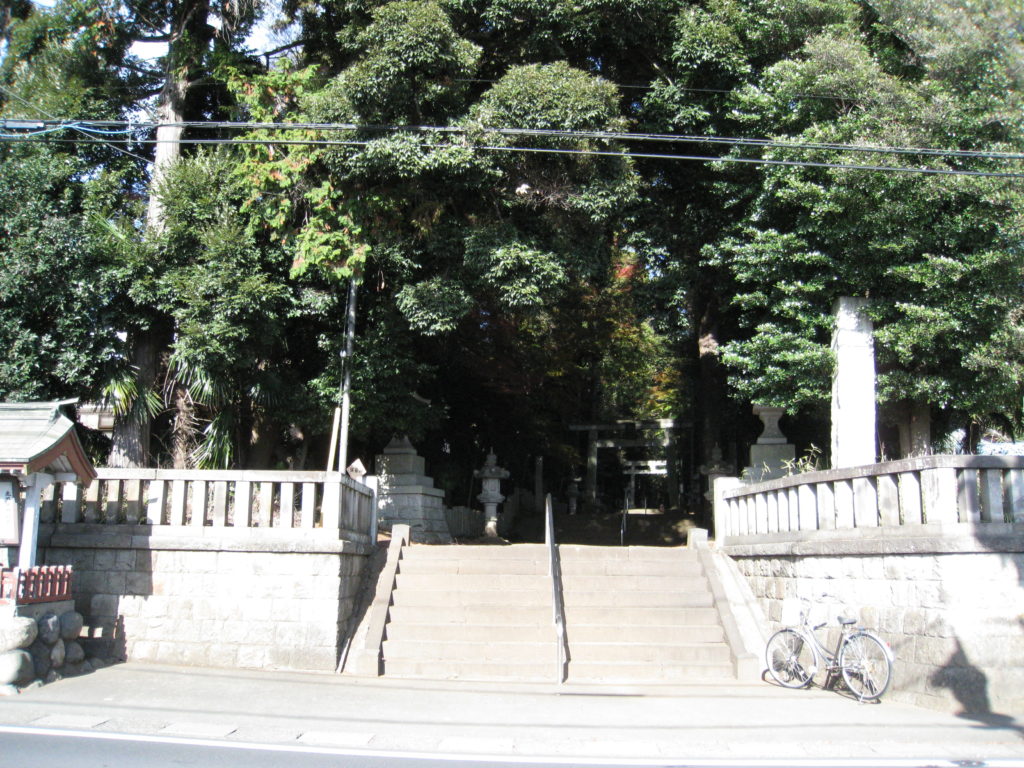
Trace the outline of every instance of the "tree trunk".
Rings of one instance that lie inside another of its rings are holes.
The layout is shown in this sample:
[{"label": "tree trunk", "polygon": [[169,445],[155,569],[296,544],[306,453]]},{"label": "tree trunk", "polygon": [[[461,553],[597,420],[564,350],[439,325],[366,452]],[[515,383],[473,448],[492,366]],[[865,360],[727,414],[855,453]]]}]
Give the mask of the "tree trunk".
[{"label": "tree trunk", "polygon": [[[186,99],[190,85],[189,70],[196,65],[209,40],[209,5],[207,0],[182,3],[172,23],[171,41],[167,57],[167,71],[157,110],[159,126],[156,135],[157,141],[150,184],[147,214],[147,235],[151,237],[162,233],[166,223],[160,192],[168,170],[180,157]],[[115,423],[114,444],[110,458],[111,466],[145,466],[149,459],[151,418],[144,408],[133,408],[134,418],[123,418]],[[133,353],[134,363],[137,369],[137,391],[140,397],[154,389],[158,376],[158,362],[170,339],[155,326],[137,336]],[[194,428],[194,417],[189,410],[175,415],[174,462],[176,467],[187,466],[188,459],[181,453],[190,442],[177,432],[187,424]],[[183,405],[176,388],[174,408]]]},{"label": "tree trunk", "polygon": [[718,336],[717,309],[713,298],[705,305],[697,331],[697,344],[699,379],[697,394],[698,413],[700,413],[701,461],[708,461],[715,446],[720,445],[722,394],[724,388]]},{"label": "tree trunk", "polygon": [[196,446],[197,422],[195,416],[195,405],[185,387],[176,383],[173,389],[173,407],[175,412],[172,429],[172,460],[174,469],[185,469],[192,468],[194,451]]},{"label": "tree trunk", "polygon": [[[698,446],[700,454],[694,462],[694,466],[711,463],[715,447],[721,447],[721,416],[724,405],[724,372],[721,364],[717,301],[713,296],[707,298],[699,312],[700,320],[697,329],[698,379],[696,391],[696,412],[698,416],[694,424],[699,436]],[[709,525],[710,509],[707,503],[702,503],[701,513],[704,526]],[[704,496],[700,494],[699,498],[703,500]]]},{"label": "tree trunk", "polygon": [[254,414],[249,444],[244,459],[244,467],[248,469],[265,469],[270,468],[274,454],[280,443],[280,432],[279,423],[258,413]]},{"label": "tree trunk", "polygon": [[149,329],[138,334],[132,341],[132,363],[136,371],[137,402],[131,404],[127,413],[116,416],[113,433],[113,443],[108,460],[109,466],[138,468],[147,466],[149,462],[151,419],[141,400],[145,393],[153,390],[156,383],[161,342],[160,335],[155,329]]}]

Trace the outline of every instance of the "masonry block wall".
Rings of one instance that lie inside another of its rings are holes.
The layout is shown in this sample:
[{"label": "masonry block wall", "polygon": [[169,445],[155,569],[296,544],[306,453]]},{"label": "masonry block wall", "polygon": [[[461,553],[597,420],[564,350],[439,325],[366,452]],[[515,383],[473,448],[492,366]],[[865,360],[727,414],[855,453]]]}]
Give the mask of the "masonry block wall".
[{"label": "masonry block wall", "polygon": [[736,562],[759,600],[773,630],[781,625],[785,598],[814,597],[827,592],[857,611],[862,625],[875,629],[891,644],[896,660],[893,688],[886,698],[948,711],[1007,716],[1024,711],[1024,525],[988,525],[983,539],[968,532],[937,532],[934,526],[920,526],[917,532],[843,531],[830,540],[794,542],[756,547],[740,545],[723,547]]},{"label": "masonry block wall", "polygon": [[75,608],[86,617],[93,642],[106,642],[112,655],[126,659],[203,666],[333,671],[356,601],[369,546],[307,533],[250,530],[178,532],[145,526],[117,525],[75,526],[74,533],[54,533],[45,552],[46,562],[73,565]]}]

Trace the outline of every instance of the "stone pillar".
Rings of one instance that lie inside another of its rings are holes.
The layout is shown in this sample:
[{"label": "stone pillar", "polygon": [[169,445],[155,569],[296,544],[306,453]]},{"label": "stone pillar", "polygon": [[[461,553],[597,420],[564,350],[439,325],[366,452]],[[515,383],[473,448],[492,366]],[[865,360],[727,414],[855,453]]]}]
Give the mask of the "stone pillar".
[{"label": "stone pillar", "polygon": [[10,567],[14,561],[16,548],[20,541],[20,528],[18,516],[18,492],[13,481],[2,481],[0,485],[0,567]]},{"label": "stone pillar", "polygon": [[567,490],[568,506],[568,511],[569,515],[574,515],[577,513],[578,505],[578,501],[580,493],[577,482],[575,480],[570,483]]},{"label": "stone pillar", "polygon": [[542,516],[545,512],[545,503],[543,478],[544,468],[544,460],[542,456],[537,456],[535,460],[534,491],[534,510],[537,514]]},{"label": "stone pillar", "polygon": [[376,465],[378,476],[378,518],[383,529],[390,530],[395,523],[409,524],[413,541],[423,543],[450,543],[451,539],[444,511],[444,491],[433,487],[433,479],[425,475],[425,460],[417,454],[407,437],[399,438],[395,437],[385,448],[382,454],[377,456]]},{"label": "stone pillar", "polygon": [[931,455],[931,422],[930,405],[926,403],[915,402],[904,406],[898,426],[900,443],[901,458]]},{"label": "stone pillar", "polygon": [[795,446],[788,442],[779,427],[779,421],[785,412],[783,408],[754,404],[752,410],[762,421],[764,428],[755,445],[750,448],[750,465],[745,471],[745,477],[752,482],[757,482],[783,476],[787,462],[792,462],[795,458]]},{"label": "stone pillar", "polygon": [[596,429],[590,429],[587,434],[587,462],[584,486],[584,493],[586,502],[591,505],[596,504],[597,492],[598,456],[598,450],[597,443],[598,433]]},{"label": "stone pillar", "polygon": [[55,481],[53,476],[42,473],[35,473],[30,475],[23,481],[26,491],[23,513],[23,522],[20,546],[18,568],[26,570],[36,565],[40,511],[42,503],[42,491]]},{"label": "stone pillar", "polygon": [[834,311],[836,320],[832,343],[832,348],[837,360],[832,389],[832,468],[842,468],[873,464],[876,456],[876,426],[875,371],[873,340],[873,324],[864,311],[869,301],[862,298],[842,297],[836,303]]},{"label": "stone pillar", "polygon": [[496,456],[492,451],[487,457],[484,467],[473,474],[481,480],[482,492],[476,497],[484,506],[484,513],[485,525],[484,536],[490,538],[498,538],[498,518],[497,505],[504,501],[505,497],[500,493],[500,481],[510,476],[509,471],[497,466]]}]

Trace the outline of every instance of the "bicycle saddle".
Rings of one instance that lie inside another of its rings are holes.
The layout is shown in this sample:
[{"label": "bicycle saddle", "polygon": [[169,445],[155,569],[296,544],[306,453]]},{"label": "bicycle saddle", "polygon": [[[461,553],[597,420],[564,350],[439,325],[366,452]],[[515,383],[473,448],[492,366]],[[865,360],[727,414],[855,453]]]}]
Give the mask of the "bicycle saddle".
[{"label": "bicycle saddle", "polygon": [[837,620],[840,624],[845,626],[855,624],[857,620],[854,616],[854,618],[841,616],[837,616]]}]

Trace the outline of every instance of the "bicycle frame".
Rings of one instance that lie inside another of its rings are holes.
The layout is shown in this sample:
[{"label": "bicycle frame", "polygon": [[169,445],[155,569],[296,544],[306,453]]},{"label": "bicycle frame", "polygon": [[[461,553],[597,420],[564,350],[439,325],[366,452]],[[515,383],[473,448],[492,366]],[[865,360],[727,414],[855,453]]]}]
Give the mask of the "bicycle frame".
[{"label": "bicycle frame", "polygon": [[[803,598],[799,625],[791,628],[799,634],[810,646],[815,659],[815,666],[820,669],[824,668],[826,675],[823,688],[831,689],[837,680],[843,678],[844,671],[841,659],[843,647],[851,636],[865,634],[873,637],[885,648],[891,664],[892,658],[887,646],[868,630],[857,625],[856,619],[837,616],[837,622],[840,632],[834,650],[830,650],[818,637],[816,633],[830,623],[826,621],[813,626],[809,621],[812,603],[811,599]],[[820,597],[824,599],[834,597],[824,592]]]},{"label": "bicycle frame", "polygon": [[807,612],[802,614],[801,624],[794,628],[810,645],[817,659],[824,662],[824,668],[827,674],[823,687],[827,689],[833,685],[835,679],[840,673],[838,658],[839,652],[847,636],[856,630],[854,623],[840,624],[841,631],[834,650],[829,650],[817,636],[815,632],[827,626],[827,622],[812,626],[807,620]]}]

